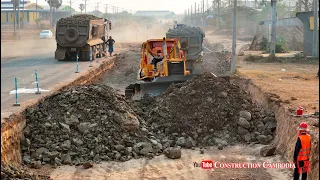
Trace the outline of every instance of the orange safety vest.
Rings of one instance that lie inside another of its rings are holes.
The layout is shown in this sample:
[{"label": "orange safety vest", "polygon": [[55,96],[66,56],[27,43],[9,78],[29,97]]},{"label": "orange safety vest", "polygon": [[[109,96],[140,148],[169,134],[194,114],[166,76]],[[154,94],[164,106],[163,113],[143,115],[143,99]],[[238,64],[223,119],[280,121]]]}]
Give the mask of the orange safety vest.
[{"label": "orange safety vest", "polygon": [[[300,175],[302,170],[302,174],[303,173],[307,172],[310,173],[310,162],[309,160],[311,148],[311,136],[308,134],[302,134],[298,136],[300,139],[302,148],[300,150],[297,159],[298,172]],[[299,161],[304,161],[304,166],[302,167],[299,166]]]}]

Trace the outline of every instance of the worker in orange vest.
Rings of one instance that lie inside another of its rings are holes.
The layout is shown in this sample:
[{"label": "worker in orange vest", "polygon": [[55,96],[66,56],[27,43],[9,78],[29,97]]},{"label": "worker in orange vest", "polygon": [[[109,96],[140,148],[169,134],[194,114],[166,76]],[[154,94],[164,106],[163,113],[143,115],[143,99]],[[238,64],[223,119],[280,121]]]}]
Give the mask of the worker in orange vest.
[{"label": "worker in orange vest", "polygon": [[294,180],[299,180],[300,174],[302,174],[302,180],[306,180],[307,178],[307,174],[310,173],[310,162],[309,160],[311,148],[311,137],[308,132],[308,125],[304,122],[302,122],[299,127],[298,131],[299,131],[297,140],[294,153],[294,161],[295,165],[294,174]]}]

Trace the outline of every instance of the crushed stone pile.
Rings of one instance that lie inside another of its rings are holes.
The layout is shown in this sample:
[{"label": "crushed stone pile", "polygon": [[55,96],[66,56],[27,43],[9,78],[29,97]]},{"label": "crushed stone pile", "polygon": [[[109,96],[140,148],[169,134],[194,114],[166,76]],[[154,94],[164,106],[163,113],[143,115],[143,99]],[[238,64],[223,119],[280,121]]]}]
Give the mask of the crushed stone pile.
[{"label": "crushed stone pile", "polygon": [[93,15],[85,14],[78,14],[80,15],[75,15],[68,17],[62,18],[57,22],[60,24],[79,24],[84,25],[88,24],[90,20],[95,20],[102,19]]},{"label": "crushed stone pile", "polygon": [[6,180],[22,180],[20,179],[29,180],[47,180],[51,179],[47,176],[46,176],[31,174],[24,169],[22,168],[18,168],[13,166],[7,165],[3,165],[1,162],[1,179]]},{"label": "crushed stone pile", "polygon": [[257,105],[252,102],[249,95],[238,86],[230,82],[229,78],[216,78],[210,74],[196,75],[193,79],[180,84],[171,85],[166,92],[156,98],[145,96],[140,103],[141,109],[146,112],[144,116],[148,123],[150,130],[157,134],[162,141],[164,147],[171,146],[179,146],[187,148],[191,148],[197,146],[210,146],[215,145],[222,147],[240,142],[268,144],[273,138],[276,125],[275,117],[273,113],[267,112]]},{"label": "crushed stone pile", "polygon": [[96,162],[112,160],[122,161],[126,161],[132,158],[138,158],[142,156],[151,157],[161,154],[163,149],[159,141],[152,133],[148,131],[143,120],[139,117],[138,113],[142,114],[141,110],[135,109],[125,97],[116,93],[112,88],[105,85],[86,85],[82,86],[76,86],[55,94],[39,104],[34,108],[28,109],[26,113],[27,125],[24,131],[21,143],[22,147],[23,160],[25,164],[50,164],[54,165],[69,164],[74,164],[79,165],[88,162]]}]

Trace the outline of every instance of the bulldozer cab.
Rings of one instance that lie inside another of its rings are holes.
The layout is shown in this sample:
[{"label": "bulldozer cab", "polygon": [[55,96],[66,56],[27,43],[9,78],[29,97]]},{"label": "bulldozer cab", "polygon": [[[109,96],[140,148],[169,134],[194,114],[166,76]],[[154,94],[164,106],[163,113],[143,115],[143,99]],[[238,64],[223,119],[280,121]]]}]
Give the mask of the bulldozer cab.
[{"label": "bulldozer cab", "polygon": [[[165,38],[161,39],[152,39],[147,41],[142,44],[141,49],[141,58],[140,67],[138,73],[137,83],[128,85],[125,90],[125,96],[134,100],[140,100],[144,94],[148,94],[152,96],[157,96],[168,88],[171,84],[176,83],[181,83],[187,80],[192,78],[190,71],[186,70],[186,58],[183,56],[179,41],[177,38],[170,38],[166,39]],[[158,51],[162,51],[160,57],[156,56]],[[155,65],[155,59],[157,62]]]},{"label": "bulldozer cab", "polygon": [[[180,44],[178,39],[163,39],[152,39],[142,44],[141,51],[141,57],[140,70],[138,80],[151,81],[155,78],[160,77],[174,75],[188,75],[190,71],[186,71],[185,64],[186,59],[180,55]],[[154,59],[161,58],[156,54],[161,50],[161,56],[163,59],[155,64]]]}]

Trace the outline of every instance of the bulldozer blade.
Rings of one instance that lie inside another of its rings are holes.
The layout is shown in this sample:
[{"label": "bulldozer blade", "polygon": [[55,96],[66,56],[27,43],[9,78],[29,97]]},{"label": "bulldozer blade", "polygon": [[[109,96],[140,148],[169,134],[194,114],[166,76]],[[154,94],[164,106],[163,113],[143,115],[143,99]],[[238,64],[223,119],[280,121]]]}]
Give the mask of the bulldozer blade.
[{"label": "bulldozer blade", "polygon": [[134,84],[129,85],[126,89],[125,93],[127,98],[132,98],[132,100],[140,100],[145,94],[149,94],[151,96],[157,96],[161,94],[163,92],[172,84],[177,83],[181,83],[192,78],[194,76],[192,75],[185,76],[181,75],[174,75],[176,76],[160,77],[155,79],[154,81],[150,82],[142,82]]}]

